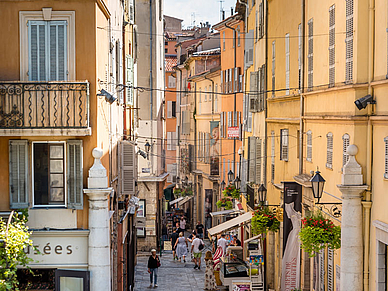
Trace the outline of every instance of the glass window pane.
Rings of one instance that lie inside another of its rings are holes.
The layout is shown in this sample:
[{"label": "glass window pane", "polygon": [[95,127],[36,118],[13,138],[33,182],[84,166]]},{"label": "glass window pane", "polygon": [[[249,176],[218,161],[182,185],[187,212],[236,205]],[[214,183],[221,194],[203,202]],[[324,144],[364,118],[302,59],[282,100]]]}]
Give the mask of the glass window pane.
[{"label": "glass window pane", "polygon": [[63,188],[51,188],[50,199],[51,202],[64,202],[64,193]]},{"label": "glass window pane", "polygon": [[50,174],[50,187],[63,187],[63,174]]},{"label": "glass window pane", "polygon": [[50,146],[50,158],[61,159],[63,158],[63,146],[61,145],[57,145],[59,146]]},{"label": "glass window pane", "polygon": [[49,182],[49,178],[48,174],[49,168],[48,160],[49,162],[48,153],[48,143],[34,143],[33,160],[33,171],[34,169],[33,175],[34,179],[33,183],[34,191],[34,201],[35,205],[48,205]]},{"label": "glass window pane", "polygon": [[60,290],[63,291],[83,291],[83,278],[69,277],[60,277]]},{"label": "glass window pane", "polygon": [[63,160],[50,160],[50,173],[63,173]]}]

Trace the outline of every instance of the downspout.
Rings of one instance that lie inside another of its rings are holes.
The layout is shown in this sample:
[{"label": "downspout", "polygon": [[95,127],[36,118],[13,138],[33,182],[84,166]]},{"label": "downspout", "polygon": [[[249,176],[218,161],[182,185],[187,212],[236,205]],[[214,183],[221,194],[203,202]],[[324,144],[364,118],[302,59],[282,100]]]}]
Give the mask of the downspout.
[{"label": "downspout", "polygon": [[[152,0],[149,1],[150,19],[150,78],[150,125],[151,135],[150,133],[151,139],[151,143],[150,141],[151,147],[151,154],[153,150],[153,53],[152,55],[153,49],[153,31],[152,27],[153,23],[152,20],[153,16],[152,11]],[[153,165],[154,157],[152,157],[151,160],[151,173],[153,173]]]},{"label": "downspout", "polygon": [[[372,190],[373,160],[373,127],[371,119],[371,115],[375,115],[375,105],[371,104],[368,108],[367,143],[367,168],[366,183],[368,187],[365,192],[365,201],[362,201],[365,215],[364,244],[364,290],[369,290],[369,270],[370,232],[371,208],[372,204],[371,199]],[[369,18],[368,63],[368,94],[373,95],[373,89],[371,85],[374,77],[374,47],[375,31],[374,27],[375,21],[375,0],[369,0]]]},{"label": "downspout", "polygon": [[305,0],[301,0],[301,27],[302,33],[301,50],[300,57],[301,67],[300,88],[299,92],[300,96],[300,118],[299,141],[299,174],[303,174],[303,141],[304,123],[303,119],[304,115],[304,95],[303,97],[304,91],[304,70],[305,70],[304,66],[305,36]]},{"label": "downspout", "polygon": [[[126,108],[127,100],[128,96],[126,96],[126,91],[127,93],[126,87],[122,86],[121,87],[122,91],[123,89],[123,98],[124,102],[123,109],[123,135],[124,139],[128,139],[127,124],[127,120],[126,115],[127,106]],[[125,35],[126,29],[126,25],[123,24],[122,39],[123,46],[122,55],[122,60],[124,61],[123,68],[123,85],[126,84],[127,80],[126,79],[126,52],[125,47],[126,49]]]},{"label": "downspout", "polygon": [[[229,27],[227,23],[225,23],[225,27],[230,29],[233,30],[233,34],[234,50],[234,68],[236,68],[236,56],[237,44],[236,39],[237,33],[236,29],[230,26]],[[236,138],[233,138],[233,172],[236,178]],[[233,115],[237,114],[236,110],[236,106],[237,92],[238,91],[234,90],[234,108]],[[234,117],[233,119],[236,117],[232,116]]]},{"label": "downspout", "polygon": [[268,16],[268,3],[264,1],[265,5],[265,72],[264,93],[265,100],[264,107],[264,113],[265,117],[264,126],[265,134],[264,141],[264,174],[263,181],[265,186],[267,187],[267,156],[268,148],[267,150],[268,134],[268,129],[266,120],[268,116],[267,103],[267,88],[268,66]]}]

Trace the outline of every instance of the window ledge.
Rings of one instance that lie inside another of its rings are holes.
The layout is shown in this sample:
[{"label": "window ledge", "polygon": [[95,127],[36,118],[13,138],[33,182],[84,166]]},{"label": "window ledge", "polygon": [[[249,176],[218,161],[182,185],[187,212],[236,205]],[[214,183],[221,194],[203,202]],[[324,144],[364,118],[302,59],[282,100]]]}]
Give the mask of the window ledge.
[{"label": "window ledge", "polygon": [[56,128],[30,129],[0,129],[0,136],[90,136],[91,134],[91,127],[86,127],[88,128],[69,129],[71,128]]}]

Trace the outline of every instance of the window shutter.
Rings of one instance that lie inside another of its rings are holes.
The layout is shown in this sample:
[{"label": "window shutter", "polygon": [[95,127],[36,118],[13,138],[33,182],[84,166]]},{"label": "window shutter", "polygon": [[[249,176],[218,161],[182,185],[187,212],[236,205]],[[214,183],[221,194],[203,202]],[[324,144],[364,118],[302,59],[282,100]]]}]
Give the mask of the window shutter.
[{"label": "window shutter", "polygon": [[46,26],[45,21],[28,21],[28,34],[29,56],[29,81],[47,81],[47,63],[46,57],[48,53],[46,49],[47,43]]},{"label": "window shutter", "polygon": [[262,174],[262,142],[260,138],[257,138],[256,141],[256,149],[255,158],[256,166],[255,173],[256,183],[257,185],[261,184]]},{"label": "window shutter", "polygon": [[171,146],[172,148],[171,138],[172,132],[167,132],[167,150],[172,150]]},{"label": "window shutter", "polygon": [[168,164],[166,165],[167,169],[167,173],[169,173],[169,175],[167,177],[167,181],[168,183],[172,183],[173,181],[173,164]]},{"label": "window shutter", "polygon": [[319,291],[325,291],[325,249],[322,249],[319,253]]},{"label": "window shutter", "polygon": [[286,95],[289,95],[290,93],[290,41],[289,34],[288,32],[285,36],[285,44],[286,70]]},{"label": "window shutter", "polygon": [[239,90],[239,81],[238,83],[239,78],[239,74],[238,69],[240,68],[236,67],[234,69],[234,92],[238,92]]},{"label": "window shutter", "polygon": [[388,179],[388,137],[386,137],[384,138],[385,148],[385,167],[384,178],[387,179]]},{"label": "window shutter", "polygon": [[[228,113],[228,123],[227,128],[231,127],[232,125],[233,127],[232,113],[230,110]],[[229,139],[229,136],[228,137]]]},{"label": "window shutter", "polygon": [[249,100],[249,111],[252,112],[256,112],[257,110],[257,76],[258,76],[257,72],[251,72],[250,75],[250,81]]},{"label": "window shutter", "polygon": [[224,72],[222,69],[220,72],[220,85],[221,93],[224,93]]},{"label": "window shutter", "polygon": [[326,137],[327,137],[327,158],[326,167],[332,169],[333,155],[333,134],[329,132]]},{"label": "window shutter", "polygon": [[82,140],[71,140],[67,142],[67,202],[68,208],[75,209],[83,209],[83,153]]},{"label": "window shutter", "polygon": [[62,81],[67,80],[67,21],[48,21],[49,31],[49,54],[50,62],[49,60],[50,68],[50,81]]},{"label": "window shutter", "polygon": [[256,174],[255,172],[256,162],[255,163],[256,157],[256,137],[249,137],[249,155],[248,159],[249,171],[248,175],[249,179],[248,178],[249,182],[255,182],[255,178]]},{"label": "window shutter", "polygon": [[171,148],[172,150],[176,150],[176,146],[177,142],[176,132],[171,132]]},{"label": "window shutter", "polygon": [[299,90],[301,90],[301,86],[302,68],[302,42],[303,44],[302,35],[302,27],[300,23],[298,26],[298,86]]},{"label": "window shutter", "polygon": [[308,90],[312,90],[313,86],[313,19],[311,18],[308,22]]},{"label": "window shutter", "polygon": [[281,132],[281,160],[288,161],[288,144],[289,140],[288,129],[282,129]]},{"label": "window shutter", "polygon": [[252,112],[248,112],[248,132],[251,132],[252,130]]},{"label": "window shutter", "polygon": [[335,84],[335,5],[332,5],[329,9],[329,87],[333,87]]},{"label": "window shutter", "polygon": [[135,146],[127,141],[122,141],[119,143],[120,151],[120,159],[119,182],[121,186],[120,193],[122,195],[135,195],[136,163]]},{"label": "window shutter", "polygon": [[271,131],[271,182],[274,183],[275,175],[275,132],[273,131]]},{"label": "window shutter", "polygon": [[223,139],[224,135],[223,133],[224,129],[224,125],[223,118],[224,112],[221,112],[220,115],[220,135]]},{"label": "window shutter", "polygon": [[312,161],[312,132],[309,130],[306,135],[307,135],[307,141],[306,148],[307,152],[306,156],[306,160],[310,162]]},{"label": "window shutter", "polygon": [[330,248],[328,248],[328,258],[327,273],[327,277],[328,287],[327,291],[334,291],[334,250]]},{"label": "window shutter", "polygon": [[345,165],[349,159],[349,154],[347,153],[347,149],[350,144],[350,138],[349,134],[345,133],[347,134],[344,134],[342,138],[343,140],[343,166],[345,166]]},{"label": "window shutter", "polygon": [[172,101],[167,101],[167,118],[172,118]]},{"label": "window shutter", "polygon": [[131,24],[134,24],[135,19],[134,14],[134,0],[129,0],[129,19]]},{"label": "window shutter", "polygon": [[353,79],[353,14],[354,16],[353,11],[354,9],[353,4],[353,0],[346,0],[346,37],[345,41],[346,45],[346,63],[345,82],[351,82]]},{"label": "window shutter", "polygon": [[276,57],[275,46],[275,41],[273,41],[272,44],[272,97],[275,97],[275,89],[276,91],[275,84],[275,66],[276,62],[275,57]]},{"label": "window shutter", "polygon": [[127,84],[126,91],[126,101],[127,105],[129,105],[133,106],[134,104],[134,95],[133,97],[134,92],[133,85],[134,85],[133,64],[133,60],[131,56],[130,55],[126,55],[126,86]]},{"label": "window shutter", "polygon": [[28,208],[28,195],[29,191],[28,182],[28,140],[9,140],[9,182],[10,204],[10,209],[15,209]]}]

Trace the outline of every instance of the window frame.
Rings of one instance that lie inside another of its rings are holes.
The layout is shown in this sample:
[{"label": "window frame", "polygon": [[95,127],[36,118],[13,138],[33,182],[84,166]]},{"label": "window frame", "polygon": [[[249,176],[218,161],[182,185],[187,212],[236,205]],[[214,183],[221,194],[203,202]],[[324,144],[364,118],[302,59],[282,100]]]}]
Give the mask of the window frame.
[{"label": "window frame", "polygon": [[[327,146],[326,155],[326,168],[331,169],[333,169],[333,154],[334,142],[333,133],[329,132],[326,136],[327,140],[326,141]],[[331,138],[331,146],[329,149],[329,138]],[[329,163],[329,153],[330,155],[331,163]]]},{"label": "window frame", "polygon": [[28,34],[28,21],[67,21],[67,72],[68,70],[67,81],[76,80],[76,60],[75,56],[76,51],[75,38],[75,11],[52,11],[52,8],[43,8],[42,11],[19,11],[19,29],[20,71],[20,81],[28,81],[29,79],[28,72],[29,74],[29,57]]},{"label": "window frame", "polygon": [[[280,160],[282,160],[288,162],[289,160],[289,129],[285,128],[280,130],[280,139],[281,137],[280,144]],[[286,147],[287,149],[287,155],[285,158],[283,154],[283,147]],[[283,142],[284,136],[287,136],[287,141],[286,145],[283,145]],[[284,132],[288,133],[285,135],[283,135]]]},{"label": "window frame", "polygon": [[[67,208],[68,199],[67,190],[67,145],[66,141],[33,141],[31,144],[31,158],[30,162],[31,168],[31,182],[32,208]],[[37,144],[45,144],[43,143],[52,144],[62,144],[64,149],[63,150],[64,156],[63,160],[64,166],[64,182],[63,180],[64,185],[63,190],[64,188],[64,204],[62,205],[39,205],[35,204],[34,182],[35,171],[34,166],[34,145]]]},{"label": "window frame", "polygon": [[312,162],[312,153],[313,149],[312,140],[312,132],[310,129],[306,134],[306,161],[311,162]]}]

